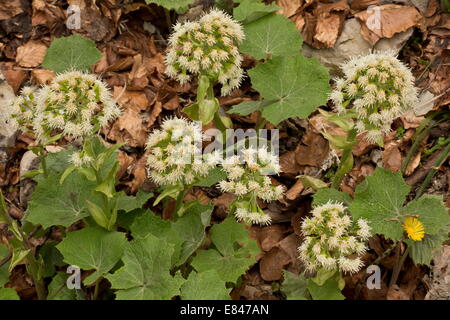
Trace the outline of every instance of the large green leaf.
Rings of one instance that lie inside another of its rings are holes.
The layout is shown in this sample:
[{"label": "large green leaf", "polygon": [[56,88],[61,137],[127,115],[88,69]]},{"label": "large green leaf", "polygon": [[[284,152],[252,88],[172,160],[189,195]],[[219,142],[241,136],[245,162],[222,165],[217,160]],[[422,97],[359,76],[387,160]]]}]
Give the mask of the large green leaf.
[{"label": "large green leaf", "polygon": [[179,295],[179,289],[185,280],[178,274],[173,277],[170,275],[171,263],[171,259],[174,249],[173,245],[162,239],[159,239],[149,234],[146,238],[133,241],[127,244],[122,260],[125,265],[113,274],[108,275],[107,278],[111,283],[113,289],[118,289],[116,292],[116,298],[120,300],[165,300],[170,299],[174,296]]},{"label": "large green leaf", "polygon": [[342,300],[345,298],[342,294],[337,281],[333,278],[329,278],[321,287],[311,279],[308,280],[308,290],[314,300]]},{"label": "large green leaf", "polygon": [[280,9],[277,5],[273,3],[266,5],[260,0],[243,0],[239,6],[233,9],[233,16],[236,20],[246,24],[256,20]]},{"label": "large green leaf", "polygon": [[271,104],[264,100],[262,101],[248,101],[242,102],[236,105],[235,105],[229,110],[226,112],[233,114],[238,114],[244,116],[248,115],[256,111],[260,110],[265,106]]},{"label": "large green leaf", "polygon": [[223,281],[235,283],[241,275],[245,273],[256,261],[256,256],[259,252],[256,242],[249,238],[248,232],[243,225],[237,222],[231,215],[221,223],[214,225],[211,229],[211,239],[216,249],[200,250],[192,261],[192,266],[199,272],[204,272],[211,269],[216,270]]},{"label": "large green leaf", "polygon": [[43,67],[50,69],[58,73],[62,73],[74,69],[89,72],[91,66],[95,64],[102,56],[101,52],[96,47],[95,42],[84,38],[77,34],[71,36],[54,39],[51,44],[42,63]]},{"label": "large green leaf", "polygon": [[288,300],[306,300],[309,295],[307,288],[307,280],[303,274],[296,275],[288,271],[284,271],[284,280],[282,284],[282,290],[286,295]]},{"label": "large green leaf", "polygon": [[0,288],[0,301],[5,300],[20,300],[20,299],[15,290],[10,288]]},{"label": "large green leaf", "polygon": [[45,228],[57,225],[67,227],[85,217],[89,216],[85,201],[99,202],[99,196],[93,193],[96,184],[86,179],[84,175],[79,172],[75,171],[60,185],[60,174],[52,172],[47,178],[39,180],[28,207],[26,219],[34,224],[41,225]]},{"label": "large green leaf", "polygon": [[220,168],[218,167],[213,169],[209,172],[207,177],[203,179],[196,183],[195,184],[194,186],[203,187],[211,187],[211,186],[216,184],[220,181],[226,179],[226,173]]},{"label": "large green leaf", "polygon": [[430,266],[431,261],[438,250],[441,249],[443,242],[448,239],[448,228],[443,228],[439,233],[432,235],[426,234],[422,241],[415,241],[408,239],[405,241],[408,245],[409,254],[415,264],[421,264]]},{"label": "large green leaf", "polygon": [[[8,265],[6,262],[4,265],[0,266],[0,287],[1,287],[9,281],[9,276],[10,274],[8,270]],[[0,243],[0,260],[4,259],[9,253],[9,251],[7,247],[2,243]]]},{"label": "large green leaf", "polygon": [[205,228],[209,225],[210,217],[214,206],[207,205],[195,204],[187,210],[183,216],[179,218],[176,222],[172,222],[164,220],[150,212],[137,218],[132,225],[131,229],[133,237],[137,239],[143,239],[150,235],[163,239],[170,243],[174,246],[174,253],[172,260],[172,265],[182,265],[188,258],[203,242],[205,238]]},{"label": "large green leaf", "polygon": [[58,272],[52,280],[48,287],[48,295],[47,300],[77,300],[77,289],[69,289],[67,286],[67,280],[69,276],[68,274],[62,272]]},{"label": "large green leaf", "polygon": [[276,57],[258,65],[249,71],[253,87],[258,90],[264,100],[270,103],[262,108],[262,113],[263,117],[272,123],[277,124],[281,121],[290,117],[294,117],[307,118],[317,107],[326,103],[328,99],[329,85],[329,77],[328,70],[314,59],[308,59],[299,54],[292,57]]},{"label": "large green leaf", "polygon": [[[302,42],[302,39],[299,30],[297,30],[295,24],[287,18],[278,14],[273,13],[265,16],[245,25],[244,28],[246,38],[240,48],[242,52],[252,56],[257,60],[279,56],[289,56],[299,54]],[[242,2],[241,6],[245,4]]]},{"label": "large green leaf", "polygon": [[85,270],[95,270],[95,272],[87,277],[83,282],[87,285],[91,284],[112,269],[122,256],[127,241],[124,233],[112,231],[106,231],[105,229],[97,227],[88,227],[81,230],[68,233],[66,238],[56,247],[62,254],[66,263],[77,266]]},{"label": "large green leaf", "polygon": [[224,281],[220,279],[219,275],[216,270],[209,270],[204,272],[198,273],[192,272],[189,277],[185,284],[181,288],[181,298],[185,300],[229,300],[230,298],[229,293],[231,289],[227,289]]},{"label": "large green leaf", "polygon": [[372,175],[356,187],[354,199],[349,208],[350,211],[355,219],[363,218],[368,220],[373,233],[382,234],[389,238],[398,240],[402,238],[403,230],[401,224],[398,220],[402,211],[402,207],[410,188],[404,181],[400,173],[395,173],[381,168],[377,168]]},{"label": "large green leaf", "polygon": [[184,12],[190,4],[195,0],[146,0],[144,1],[148,4],[153,3],[163,7],[170,10],[170,9],[179,10],[183,9]]},{"label": "large green leaf", "polygon": [[349,194],[345,193],[346,192],[341,192],[333,188],[322,188],[317,191],[313,196],[314,201],[313,202],[313,206],[317,206],[325,204],[330,201],[335,203],[336,202],[344,203],[344,205],[348,206],[351,202],[352,200]]},{"label": "large green leaf", "polygon": [[414,215],[418,216],[418,218],[424,225],[426,234],[432,235],[437,233],[450,223],[450,218],[447,209],[444,204],[442,196],[430,195],[424,195],[408,203],[407,205],[402,211],[403,214]]},{"label": "large green leaf", "polygon": [[153,193],[148,193],[141,190],[138,190],[136,196],[128,196],[123,193],[121,195],[118,201],[117,208],[117,210],[122,210],[126,212],[128,212],[132,211],[136,209],[140,209],[153,195]]}]

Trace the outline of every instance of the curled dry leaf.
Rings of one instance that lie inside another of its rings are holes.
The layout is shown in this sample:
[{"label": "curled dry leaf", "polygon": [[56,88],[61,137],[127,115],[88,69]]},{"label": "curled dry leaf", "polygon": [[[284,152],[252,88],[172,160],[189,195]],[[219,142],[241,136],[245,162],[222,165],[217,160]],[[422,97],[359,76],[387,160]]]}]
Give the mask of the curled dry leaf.
[{"label": "curled dry leaf", "polygon": [[33,69],[31,72],[32,77],[33,81],[36,85],[46,85],[50,83],[55,76],[54,72],[48,69]]},{"label": "curled dry leaf", "polygon": [[123,87],[114,87],[114,96],[118,101],[123,110],[121,117],[114,123],[108,133],[108,138],[114,141],[121,142],[127,142],[127,144],[133,147],[143,147],[146,142],[148,133],[147,126],[143,124],[143,119],[141,112],[145,110],[149,107],[149,102],[144,92],[129,91],[127,90],[123,91]]},{"label": "curled dry leaf", "polygon": [[289,200],[295,200],[301,193],[304,189],[305,188],[303,184],[300,180],[297,180],[295,184],[285,193],[286,198]]},{"label": "curled dry leaf", "polygon": [[282,14],[289,18],[296,14],[299,9],[301,8],[305,1],[303,0],[277,0],[276,3],[281,9],[277,12],[281,14]]},{"label": "curled dry leaf", "polygon": [[142,185],[146,179],[147,175],[146,174],[146,160],[147,158],[145,154],[142,157],[133,164],[132,163],[129,169],[129,170],[132,176],[133,174],[133,179],[129,182],[125,184],[131,188],[131,193],[135,193]]},{"label": "curled dry leaf", "polygon": [[293,175],[297,174],[300,170],[301,168],[297,163],[295,160],[296,154],[294,151],[289,151],[280,156],[280,160],[281,172],[284,174]]},{"label": "curled dry leaf", "polygon": [[357,137],[357,142],[352,151],[353,155],[358,156],[365,154],[377,146],[377,145],[368,141],[365,137],[366,133],[365,132],[360,134]]},{"label": "curled dry leaf", "polygon": [[130,165],[134,162],[135,158],[131,156],[129,156],[126,152],[120,151],[117,157],[118,162],[119,160],[120,167],[116,175],[117,178],[119,179],[124,176],[124,175],[129,169]]},{"label": "curled dry leaf", "polygon": [[309,130],[303,138],[301,142],[305,145],[300,145],[296,148],[295,153],[295,157],[297,164],[302,165],[307,165],[311,166],[320,167],[324,161],[328,156],[329,150],[329,146],[328,141],[319,134],[312,131],[314,130]]},{"label": "curled dry leaf", "polygon": [[274,224],[264,227],[252,227],[256,232],[256,238],[258,241],[262,250],[268,252],[280,242],[288,231],[286,226],[278,224]]},{"label": "curled dry leaf", "polygon": [[19,90],[22,84],[26,79],[27,77],[27,73],[19,68],[16,68],[12,62],[2,62],[4,63],[0,63],[0,70],[9,85],[10,85],[16,94]]},{"label": "curled dry leaf", "polygon": [[405,6],[393,4],[386,4],[379,6],[373,7],[355,14],[355,16],[361,24],[361,33],[366,40],[373,45],[382,38],[391,38],[396,34],[407,30],[412,27],[420,26],[422,16],[416,8],[412,6]]},{"label": "curled dry leaf", "polygon": [[402,157],[401,153],[398,148],[398,145],[395,143],[388,143],[390,144],[386,145],[384,151],[382,152],[382,156],[384,167],[384,168],[392,171],[395,172],[399,170],[401,166],[402,162]]},{"label": "curled dry leaf", "polygon": [[32,3],[33,14],[32,12],[31,22],[33,27],[44,25],[48,27],[52,34],[56,29],[61,27],[66,21],[65,15],[63,9],[60,7],[43,0],[33,0]]},{"label": "curled dry leaf", "polygon": [[40,41],[31,40],[23,45],[18,47],[17,50],[16,61],[19,66],[24,67],[37,67],[42,63],[46,53],[47,47]]},{"label": "curled dry leaf", "polygon": [[2,1],[0,4],[0,20],[5,20],[10,19],[23,12],[23,10],[21,0],[10,0],[8,1]]}]

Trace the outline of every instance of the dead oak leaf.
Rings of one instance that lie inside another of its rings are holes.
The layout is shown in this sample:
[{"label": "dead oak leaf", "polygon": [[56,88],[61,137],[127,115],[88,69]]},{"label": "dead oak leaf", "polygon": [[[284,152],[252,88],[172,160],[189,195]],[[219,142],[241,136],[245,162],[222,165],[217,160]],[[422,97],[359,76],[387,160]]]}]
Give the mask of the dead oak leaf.
[{"label": "dead oak leaf", "polygon": [[22,0],[10,0],[6,1],[2,1],[2,3],[0,3],[0,20],[6,20],[10,19],[23,12],[22,4]]},{"label": "dead oak leaf", "polygon": [[361,33],[365,40],[366,40],[373,45],[382,38],[391,38],[396,34],[407,30],[412,27],[421,25],[422,17],[418,10],[412,6],[405,6],[393,4],[386,4],[373,8],[369,8],[366,10],[355,14],[355,16],[361,24]]},{"label": "dead oak leaf", "polygon": [[307,165],[311,166],[320,167],[328,156],[329,150],[329,145],[326,139],[323,138],[322,135],[316,133],[311,130],[309,130],[303,138],[302,141],[303,145],[298,146],[295,151],[295,159],[298,165]]},{"label": "dead oak leaf", "polygon": [[400,151],[396,143],[389,143],[385,148],[383,152],[382,153],[382,158],[384,166],[384,168],[394,172],[398,171],[400,169],[402,162],[402,156]]},{"label": "dead oak leaf", "polygon": [[143,119],[141,112],[145,110],[149,107],[149,102],[144,92],[132,91],[123,91],[123,87],[114,87],[114,97],[119,99],[118,102],[123,110],[121,117],[114,123],[108,133],[108,138],[114,141],[121,142],[127,142],[127,144],[133,147],[143,147],[146,142],[148,133],[147,126],[143,124]]},{"label": "dead oak leaf", "polygon": [[19,66],[24,67],[38,67],[42,63],[46,53],[47,47],[40,41],[31,40],[23,45],[18,47],[17,50],[16,61]]}]

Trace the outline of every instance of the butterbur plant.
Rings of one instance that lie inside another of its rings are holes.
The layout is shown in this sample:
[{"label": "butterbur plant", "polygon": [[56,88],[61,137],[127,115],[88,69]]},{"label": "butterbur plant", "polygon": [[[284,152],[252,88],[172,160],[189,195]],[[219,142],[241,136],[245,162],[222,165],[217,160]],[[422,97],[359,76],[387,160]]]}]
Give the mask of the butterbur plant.
[{"label": "butterbur plant", "polygon": [[[50,144],[64,137],[82,142],[84,137],[89,137],[98,131],[110,121],[118,117],[121,112],[104,83],[94,75],[76,71],[70,71],[56,76],[50,84],[37,89],[27,87],[22,90],[21,95],[12,102],[5,117],[7,122],[19,129],[30,132],[36,135],[38,146],[35,150],[43,162],[43,170],[46,170],[45,161],[45,146]],[[83,161],[74,156],[73,160],[79,164]]]},{"label": "butterbur plant", "polygon": [[189,121],[188,119],[174,117],[166,119],[163,122],[160,129],[153,132],[149,135],[146,147],[149,153],[147,157],[147,169],[148,175],[155,183],[164,187],[164,190],[154,203],[156,204],[167,195],[177,199],[176,209],[181,214],[180,208],[185,194],[195,182],[199,181],[207,176],[211,169],[215,167],[220,160],[217,153],[208,154],[203,156],[201,148],[202,138],[202,132],[198,123]]},{"label": "butterbur plant", "polygon": [[402,115],[412,110],[413,106],[417,101],[417,90],[414,84],[415,79],[410,70],[391,53],[387,52],[380,52],[354,58],[342,65],[341,69],[344,74],[343,78],[336,79],[336,89],[329,95],[338,114],[352,114],[356,119],[355,127],[358,133],[367,133],[366,137],[368,141],[382,145],[383,134],[390,132],[393,120]]},{"label": "butterbur plant", "polygon": [[222,86],[221,94],[226,95],[239,86],[244,76],[241,66],[242,59],[237,46],[245,37],[242,27],[227,14],[219,10],[215,9],[203,15],[198,21],[192,22],[177,23],[174,27],[170,37],[166,60],[166,74],[183,84],[196,78],[198,79],[197,102],[183,110],[194,120],[200,120],[204,125],[215,119],[219,127],[230,127],[229,119],[218,114],[220,104],[214,95],[213,85],[219,82]]},{"label": "butterbur plant", "polygon": [[314,271],[338,271],[342,273],[356,273],[362,268],[363,263],[359,256],[363,254],[368,248],[366,244],[371,235],[370,227],[365,219],[358,219],[355,223],[351,218],[346,207],[341,203],[328,202],[326,204],[315,207],[312,211],[312,217],[305,218],[301,224],[301,230],[305,240],[299,248],[300,259],[305,263],[307,270]]},{"label": "butterbur plant", "polygon": [[272,201],[280,199],[284,191],[284,186],[273,186],[269,174],[278,174],[281,169],[278,161],[278,157],[273,154],[265,147],[260,147],[257,149],[251,147],[246,149],[240,150],[240,155],[231,156],[226,158],[222,164],[223,169],[226,173],[227,179],[219,182],[220,191],[233,193],[237,197],[231,205],[231,210],[239,221],[243,221],[249,224],[254,224],[267,225],[271,223],[271,218],[259,206],[257,202],[258,198],[265,201]]},{"label": "butterbur plant", "polygon": [[353,164],[351,151],[356,141],[356,135],[364,133],[365,140],[382,146],[384,134],[390,132],[392,123],[396,118],[412,110],[417,101],[417,90],[414,84],[415,79],[409,68],[396,58],[392,52],[378,52],[352,58],[341,66],[344,77],[335,79],[335,88],[330,95],[337,115],[329,114],[321,110],[327,119],[334,122],[347,131],[347,138],[333,137],[325,132],[324,136],[337,148],[343,150],[340,166],[333,181],[333,186],[337,188],[345,174],[349,171]]}]

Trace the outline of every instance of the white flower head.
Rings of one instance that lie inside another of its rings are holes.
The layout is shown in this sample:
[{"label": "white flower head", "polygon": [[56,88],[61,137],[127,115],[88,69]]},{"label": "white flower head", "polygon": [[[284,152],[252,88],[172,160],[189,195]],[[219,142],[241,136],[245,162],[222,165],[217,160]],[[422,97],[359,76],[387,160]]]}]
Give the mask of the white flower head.
[{"label": "white flower head", "polygon": [[45,86],[36,92],[36,108],[35,115],[32,122],[33,129],[37,135],[41,143],[45,143],[50,137],[58,133],[75,138],[82,138],[92,134],[110,121],[117,118],[122,112],[115,102],[105,84],[93,75],[77,71],[70,71],[56,76],[48,86]]},{"label": "white flower head", "polygon": [[217,165],[218,155],[215,153],[202,157],[201,150],[201,140],[202,134],[201,129],[197,123],[186,120],[188,119],[174,117],[165,119],[162,124],[160,130],[156,130],[150,134],[147,141],[146,148],[150,153],[147,158],[147,171],[150,178],[158,184],[163,185],[174,185],[180,183],[186,185],[191,184],[200,178],[207,176],[210,170]]},{"label": "white flower head", "polygon": [[270,224],[271,220],[259,207],[257,202],[257,198],[267,201],[279,200],[283,196],[284,190],[284,185],[273,186],[271,178],[267,174],[280,172],[280,167],[276,156],[263,147],[257,149],[250,147],[240,151],[238,155],[233,155],[225,158],[221,165],[227,175],[227,179],[219,182],[219,188],[224,192],[234,193],[237,197],[231,206],[236,208],[235,213],[237,219],[244,222],[265,225]]},{"label": "white flower head", "polygon": [[330,98],[333,102],[337,112],[344,113],[348,111],[343,105],[353,109],[357,113],[358,123],[357,129],[359,133],[370,132],[365,136],[370,142],[381,143],[383,136],[396,118],[412,110],[418,99],[413,75],[408,67],[398,60],[394,52],[378,52],[352,58],[341,66],[344,76],[336,82],[336,89],[330,94]]},{"label": "white flower head", "polygon": [[169,45],[165,61],[167,66],[166,71],[167,76],[177,80],[182,84],[188,82],[194,74],[196,76],[205,75],[214,82],[219,82],[222,86],[222,95],[226,95],[239,86],[244,76],[241,67],[242,59],[236,46],[244,40],[244,33],[241,25],[230,16],[222,11],[215,9],[203,15],[198,21],[181,23],[176,24],[169,39]]},{"label": "white flower head", "polygon": [[301,231],[305,239],[303,243],[299,248],[299,258],[304,262],[306,267],[312,271],[316,271],[320,269],[331,270],[339,270],[346,273],[353,273],[359,271],[363,264],[360,258],[350,259],[349,256],[354,255],[362,255],[367,249],[366,242],[371,235],[370,228],[364,219],[359,219],[355,224],[346,211],[346,207],[341,203],[328,202],[312,209],[312,217],[305,217],[301,223]]}]

